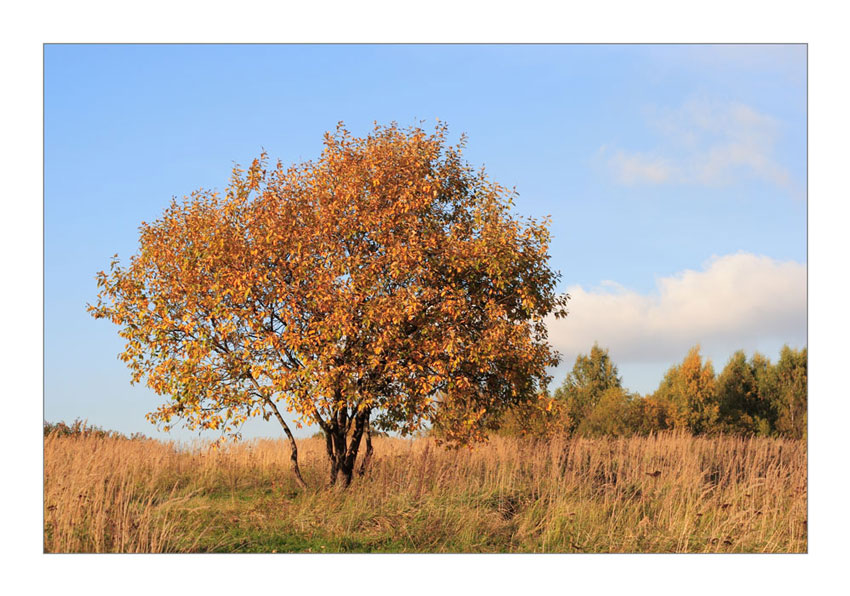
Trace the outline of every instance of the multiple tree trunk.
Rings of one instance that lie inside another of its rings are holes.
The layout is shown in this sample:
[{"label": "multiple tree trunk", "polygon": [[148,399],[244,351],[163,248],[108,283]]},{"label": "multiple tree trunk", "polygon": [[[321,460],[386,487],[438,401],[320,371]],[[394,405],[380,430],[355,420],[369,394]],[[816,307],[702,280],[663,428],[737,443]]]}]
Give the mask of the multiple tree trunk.
[{"label": "multiple tree trunk", "polygon": [[[369,429],[369,410],[364,410],[354,416],[353,420],[348,420],[348,408],[341,408],[331,423],[325,429],[327,453],[330,461],[330,485],[335,485],[340,478],[344,487],[348,487],[352,480],[355,465],[360,445],[363,435],[367,433],[367,458],[371,458],[371,438]],[[349,439],[348,432],[353,422],[353,430]],[[365,466],[361,466],[361,473],[365,471]],[[364,459],[364,464],[368,463]]]},{"label": "multiple tree trunk", "polygon": [[[340,408],[330,422],[324,421],[321,426],[326,438],[326,446],[330,467],[329,484],[334,487],[339,482],[344,489],[351,484],[361,442],[365,436],[366,449],[358,472],[361,476],[365,474],[370,464],[373,452],[371,437],[370,410],[364,410],[350,418],[348,408]],[[283,428],[290,443],[292,468],[299,487],[306,489],[307,485],[303,478],[299,467],[297,446],[294,438],[288,426],[276,407],[272,406],[272,410]]]}]

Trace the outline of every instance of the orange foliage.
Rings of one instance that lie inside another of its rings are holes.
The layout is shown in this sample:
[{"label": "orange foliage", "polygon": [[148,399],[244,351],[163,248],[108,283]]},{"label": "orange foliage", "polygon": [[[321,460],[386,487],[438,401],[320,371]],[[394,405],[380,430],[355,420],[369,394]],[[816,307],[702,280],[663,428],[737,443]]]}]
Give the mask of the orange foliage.
[{"label": "orange foliage", "polygon": [[553,292],[559,275],[549,269],[547,224],[511,214],[513,193],[473,171],[461,158],[462,146],[447,146],[442,124],[431,135],[418,128],[377,127],[366,138],[354,138],[340,125],[334,134],[327,134],[320,159],[289,167],[269,164],[265,153],[245,171],[237,167],[224,194],[199,189],[181,203],[174,201],[156,222],[141,224],[140,250],[124,267],[114,258],[109,272],[98,273],[99,296],[90,313],[119,325],[127,346],[119,356],[131,369],[134,383],[143,379],[155,391],[170,398],[148,417],[168,429],[177,419],[191,428],[219,429],[224,435],[237,436],[240,424],[250,416],[279,417],[280,404],[300,423],[315,422],[329,435],[343,433],[377,413],[379,426],[409,434],[428,421],[441,423],[446,440],[455,444],[483,438],[489,416],[537,394],[558,358],[547,343],[544,315],[564,316],[567,297]]}]

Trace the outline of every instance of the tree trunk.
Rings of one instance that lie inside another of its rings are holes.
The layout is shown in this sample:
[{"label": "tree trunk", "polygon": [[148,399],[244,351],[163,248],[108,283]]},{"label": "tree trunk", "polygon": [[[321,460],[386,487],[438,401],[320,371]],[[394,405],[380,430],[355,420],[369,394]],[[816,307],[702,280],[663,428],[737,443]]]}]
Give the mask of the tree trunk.
[{"label": "tree trunk", "polygon": [[[327,452],[330,463],[330,475],[329,482],[331,486],[335,485],[341,474],[343,488],[347,488],[351,483],[354,471],[361,438],[368,422],[369,411],[364,411],[354,417],[354,430],[349,442],[344,422],[349,418],[347,412],[338,412],[333,422],[325,431]],[[367,447],[367,454],[371,447]],[[366,441],[370,445],[370,440]]]},{"label": "tree trunk", "polygon": [[299,487],[306,490],[308,487],[301,474],[298,462],[298,455],[296,442],[288,426],[275,405],[271,400],[267,400],[267,404],[271,406],[272,410],[282,427],[289,440],[291,449],[291,455],[290,457],[292,466],[296,481]]},{"label": "tree trunk", "polygon": [[369,418],[367,417],[365,428],[366,451],[359,471],[359,476],[364,476],[370,463],[373,452],[373,449],[371,439],[371,426]]},{"label": "tree trunk", "polygon": [[330,464],[330,470],[329,483],[332,487],[336,483],[339,471],[338,444],[339,446],[339,432],[337,431],[336,424],[335,423],[329,431],[325,431],[326,437],[326,448]]},{"label": "tree trunk", "polygon": [[291,450],[291,455],[290,457],[293,470],[298,486],[305,490],[308,488],[306,483],[303,478],[299,467],[298,460],[297,446],[294,438],[287,427],[286,433],[290,442]]},{"label": "tree trunk", "polygon": [[342,487],[345,488],[349,487],[353,478],[353,465],[349,466],[346,458],[341,467],[340,472],[342,475]]}]

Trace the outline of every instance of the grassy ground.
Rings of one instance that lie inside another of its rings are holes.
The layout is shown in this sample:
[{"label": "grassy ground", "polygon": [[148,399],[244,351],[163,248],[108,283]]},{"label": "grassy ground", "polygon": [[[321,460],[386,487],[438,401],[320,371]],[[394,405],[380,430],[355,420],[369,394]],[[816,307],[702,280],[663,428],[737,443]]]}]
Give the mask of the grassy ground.
[{"label": "grassy ground", "polygon": [[301,467],[311,491],[298,491],[288,465],[288,449],[282,441],[259,441],[240,444],[223,451],[182,451],[155,441],[62,437],[45,437],[45,474],[44,531],[46,552],[807,552],[806,442],[777,439],[705,438],[665,435],[650,438],[535,441],[497,437],[473,450],[447,451],[426,440],[375,439],[375,456],[370,472],[345,491],[324,488],[327,470],[322,440],[300,440]]}]

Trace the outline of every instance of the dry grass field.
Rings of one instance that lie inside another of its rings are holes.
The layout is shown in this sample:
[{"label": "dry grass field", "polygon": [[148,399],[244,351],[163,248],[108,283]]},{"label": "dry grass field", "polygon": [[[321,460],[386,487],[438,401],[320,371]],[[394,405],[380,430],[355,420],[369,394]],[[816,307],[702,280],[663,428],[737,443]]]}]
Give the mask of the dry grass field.
[{"label": "dry grass field", "polygon": [[292,479],[285,442],[265,440],[242,443],[221,451],[186,449],[151,440],[48,436],[44,441],[44,552],[589,552],[612,553],[661,552],[722,553],[807,552],[807,454],[805,441],[730,437],[700,438],[670,434],[647,438],[554,440],[549,442],[495,437],[486,445],[452,452],[436,446],[431,439],[376,438],[372,468],[347,490],[325,488],[327,471],[323,440],[307,439],[299,441],[300,465],[311,490],[299,491]]}]

